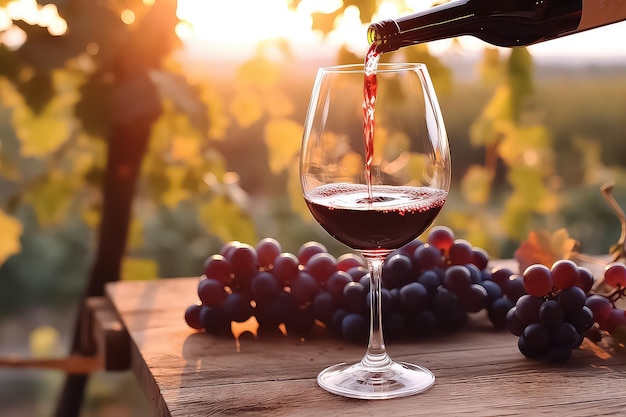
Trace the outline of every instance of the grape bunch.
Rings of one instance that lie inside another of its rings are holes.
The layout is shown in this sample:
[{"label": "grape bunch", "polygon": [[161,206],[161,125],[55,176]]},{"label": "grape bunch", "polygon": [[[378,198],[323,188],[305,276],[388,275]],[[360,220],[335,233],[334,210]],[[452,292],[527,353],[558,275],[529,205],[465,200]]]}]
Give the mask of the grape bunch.
[{"label": "grape bunch", "polygon": [[569,359],[573,350],[579,347],[584,338],[584,334],[594,325],[594,312],[587,302],[594,284],[594,278],[589,269],[579,266],[571,260],[563,259],[557,261],[550,267],[540,264],[531,265],[523,271],[522,279],[527,294],[520,297],[513,308],[507,313],[507,329],[518,337],[518,348],[524,356],[534,359],[543,359],[554,362],[563,362]]},{"label": "grape bunch", "polygon": [[617,333],[619,329],[626,330],[626,311],[620,308],[616,307],[615,303],[619,300],[626,299],[626,264],[619,262],[612,262],[605,267],[603,280],[602,283],[612,290],[605,295],[597,294],[590,294],[586,301],[586,306],[590,308],[593,313],[595,321],[600,329],[611,334]]},{"label": "grape bunch", "polygon": [[[317,324],[323,326],[331,333],[352,342],[362,342],[367,339],[369,328],[370,279],[364,258],[349,252],[335,259],[320,242],[308,242],[301,246],[296,254],[284,252],[277,240],[266,237],[253,246],[238,242],[225,243],[219,253],[211,256],[205,262],[204,273],[197,286],[199,303],[188,307],[184,316],[190,327],[216,334],[229,334],[231,321],[244,322],[254,315],[259,325],[258,334],[278,334],[281,324],[288,334],[306,337]],[[525,292],[521,278],[505,268],[492,270],[488,267],[489,257],[485,251],[455,237],[450,228],[439,226],[430,230],[427,242],[415,240],[390,254],[383,263],[381,300],[383,304],[383,325],[386,337],[425,337],[437,332],[460,329],[465,325],[469,314],[485,310],[496,328],[505,328],[507,312]]]}]

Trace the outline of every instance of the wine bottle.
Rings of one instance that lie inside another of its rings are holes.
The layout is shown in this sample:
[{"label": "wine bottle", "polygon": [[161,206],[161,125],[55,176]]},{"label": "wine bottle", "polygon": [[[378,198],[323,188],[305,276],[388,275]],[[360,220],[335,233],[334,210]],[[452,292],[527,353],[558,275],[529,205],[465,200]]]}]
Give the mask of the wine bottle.
[{"label": "wine bottle", "polygon": [[529,45],[621,21],[626,19],[626,0],[454,0],[411,15],[391,20],[386,20],[371,24],[368,29],[368,42],[377,44],[377,52],[389,52],[409,45],[465,35],[471,35],[493,45],[508,47]]}]

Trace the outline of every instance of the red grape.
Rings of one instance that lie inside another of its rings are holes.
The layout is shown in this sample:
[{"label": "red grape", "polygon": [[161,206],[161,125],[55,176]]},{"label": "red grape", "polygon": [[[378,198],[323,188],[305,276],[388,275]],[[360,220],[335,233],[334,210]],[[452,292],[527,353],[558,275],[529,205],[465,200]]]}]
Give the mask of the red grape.
[{"label": "red grape", "polygon": [[528,294],[538,297],[543,297],[549,294],[553,288],[553,278],[550,269],[544,265],[540,264],[535,264],[530,266],[524,271],[523,276],[524,286]]},{"label": "red grape", "polygon": [[314,255],[320,253],[328,253],[327,249],[322,243],[311,241],[304,244],[299,248],[298,253],[298,258],[301,264],[305,266],[307,265],[309,259]]},{"label": "red grape", "polygon": [[488,266],[489,258],[487,251],[482,248],[477,247],[473,247],[473,257],[471,263],[475,265],[481,270],[485,269]]},{"label": "red grape", "polygon": [[222,247],[219,254],[223,256],[228,259],[232,251],[237,247],[241,245],[241,242],[237,241],[230,241],[226,243],[222,246]]},{"label": "red grape", "polygon": [[458,239],[448,249],[450,263],[453,265],[462,265],[467,264],[472,262],[474,256],[473,249],[472,245],[468,242],[464,240]]},{"label": "red grape", "polygon": [[342,271],[347,271],[351,268],[360,266],[365,267],[367,266],[365,260],[360,256],[356,254],[352,253],[347,253],[342,255],[337,258],[337,270]]},{"label": "red grape", "polygon": [[217,306],[222,305],[228,294],[225,289],[223,283],[215,279],[209,278],[200,280],[198,287],[198,296],[203,305],[210,306]]},{"label": "red grape", "polygon": [[198,304],[194,304],[196,305],[191,305],[186,309],[184,317],[187,324],[190,327],[198,330],[204,328],[200,320],[200,311],[202,306]]},{"label": "red grape", "polygon": [[281,290],[281,285],[274,275],[265,271],[263,271],[256,274],[251,281],[251,290],[255,300],[258,301],[269,301],[276,297]]},{"label": "red grape", "polygon": [[602,328],[602,323],[606,321],[609,317],[613,309],[613,305],[609,299],[605,297],[600,295],[595,294],[588,297],[587,298],[585,303],[592,311],[595,319]]},{"label": "red grape", "polygon": [[291,281],[295,279],[298,273],[299,269],[299,261],[297,257],[289,252],[286,252],[281,254],[275,258],[273,267],[272,272],[280,282],[284,285],[288,285]]},{"label": "red grape", "polygon": [[579,273],[579,277],[578,281],[576,285],[582,289],[586,294],[590,292],[595,282],[594,276],[590,269],[580,266],[578,267]]},{"label": "red grape", "polygon": [[258,255],[255,248],[248,244],[241,244],[233,249],[227,258],[236,277],[239,277],[245,279],[251,278],[258,270]]},{"label": "red grape", "polygon": [[439,225],[434,227],[429,231],[428,236],[428,243],[446,254],[455,241],[454,232],[448,227]]},{"label": "red grape", "polygon": [[550,269],[552,276],[553,284],[556,289],[563,289],[575,286],[579,281],[580,275],[577,264],[570,260],[566,259],[562,259],[555,262]]},{"label": "red grape", "polygon": [[305,271],[312,275],[318,282],[323,282],[336,272],[337,262],[336,258],[329,254],[330,253],[316,253],[308,259],[305,269]]},{"label": "red grape", "polygon": [[615,287],[621,286],[622,287],[626,287],[626,265],[620,262],[614,262],[609,264],[605,267],[604,276],[604,282],[608,285]]},{"label": "red grape", "polygon": [[258,242],[256,246],[256,250],[258,255],[258,260],[259,266],[264,267],[268,267],[272,266],[275,259],[282,251],[282,248],[280,244],[276,239],[272,238],[264,238]]},{"label": "red grape", "polygon": [[207,278],[215,279],[225,284],[229,283],[232,276],[232,269],[230,265],[225,257],[219,254],[214,254],[208,258],[205,262],[204,267],[204,273]]}]

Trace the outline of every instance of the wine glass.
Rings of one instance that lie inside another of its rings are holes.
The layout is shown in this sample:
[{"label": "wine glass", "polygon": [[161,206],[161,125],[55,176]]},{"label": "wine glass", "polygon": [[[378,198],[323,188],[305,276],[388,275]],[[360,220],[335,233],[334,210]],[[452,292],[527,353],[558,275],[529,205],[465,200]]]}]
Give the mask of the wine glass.
[{"label": "wine glass", "polygon": [[331,236],[363,255],[367,262],[370,274],[370,330],[367,351],[360,362],[352,364],[341,363],[323,370],[317,377],[318,384],[329,392],[346,397],[365,399],[384,399],[410,395],[426,390],[434,384],[434,375],[422,366],[392,360],[387,353],[383,337],[381,302],[381,273],[384,260],[390,253],[417,238],[433,222],[446,200],[450,179],[450,157],[447,137],[439,106],[426,66],[418,63],[388,63],[378,65],[376,73],[365,72],[364,65],[347,65],[319,68],[315,81],[305,122],[300,159],[300,177],[304,198],[312,215]]}]

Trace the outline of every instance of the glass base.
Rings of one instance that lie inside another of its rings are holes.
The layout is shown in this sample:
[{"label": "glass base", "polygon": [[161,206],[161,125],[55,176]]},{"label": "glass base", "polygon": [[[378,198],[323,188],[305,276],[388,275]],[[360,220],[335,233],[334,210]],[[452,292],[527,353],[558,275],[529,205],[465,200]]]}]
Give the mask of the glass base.
[{"label": "glass base", "polygon": [[364,367],[361,363],[351,364],[344,363],[332,366],[319,373],[317,380],[320,387],[334,394],[350,398],[365,399],[387,399],[413,395],[428,389],[435,383],[435,378],[431,371],[421,366],[403,362],[392,362],[391,365],[379,371],[371,371]]}]

